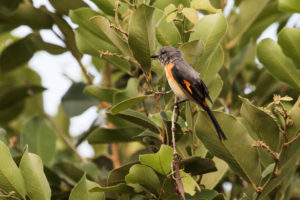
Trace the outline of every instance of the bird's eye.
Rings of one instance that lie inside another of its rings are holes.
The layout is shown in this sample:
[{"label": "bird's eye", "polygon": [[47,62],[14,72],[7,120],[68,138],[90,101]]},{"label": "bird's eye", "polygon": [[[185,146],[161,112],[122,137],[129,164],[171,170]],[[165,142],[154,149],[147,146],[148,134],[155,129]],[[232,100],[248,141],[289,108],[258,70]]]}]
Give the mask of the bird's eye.
[{"label": "bird's eye", "polygon": [[162,51],[161,54],[165,54],[166,52],[167,51]]}]

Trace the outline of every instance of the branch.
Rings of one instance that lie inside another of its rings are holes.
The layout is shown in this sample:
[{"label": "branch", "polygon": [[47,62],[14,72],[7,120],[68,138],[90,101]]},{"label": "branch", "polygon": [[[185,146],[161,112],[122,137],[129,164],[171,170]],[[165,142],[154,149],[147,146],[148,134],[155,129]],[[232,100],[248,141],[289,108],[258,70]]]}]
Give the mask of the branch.
[{"label": "branch", "polygon": [[[180,175],[179,169],[180,163],[180,158],[178,154],[176,149],[175,134],[175,111],[177,110],[178,106],[177,102],[177,98],[175,95],[175,102],[173,107],[172,120],[171,118],[172,127],[171,125],[172,136],[173,154],[173,158],[171,166],[172,174],[172,178],[176,181],[177,189],[179,193],[182,200],[185,200],[183,183],[182,182]],[[174,165],[175,167],[175,177],[173,176],[174,174]]]}]

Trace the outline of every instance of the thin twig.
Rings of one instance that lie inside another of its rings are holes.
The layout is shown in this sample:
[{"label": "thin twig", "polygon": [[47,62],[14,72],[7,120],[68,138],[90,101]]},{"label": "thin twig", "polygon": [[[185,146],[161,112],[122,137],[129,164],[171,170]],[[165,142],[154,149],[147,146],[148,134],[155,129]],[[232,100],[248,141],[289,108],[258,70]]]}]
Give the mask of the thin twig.
[{"label": "thin twig", "polygon": [[44,110],[39,100],[34,92],[31,88],[29,84],[27,83],[28,90],[28,94],[33,97],[38,107],[42,113],[46,120],[47,119],[51,125],[62,139],[74,152],[80,159],[82,162],[86,162],[86,160],[82,157],[81,156],[75,146],[69,139],[66,135],[57,125],[52,119]]},{"label": "thin twig", "polygon": [[251,145],[254,147],[260,147],[265,149],[274,159],[274,160],[278,160],[279,159],[277,154],[266,144],[262,141],[256,141]]},{"label": "thin twig", "polygon": [[[120,6],[120,1],[118,0],[115,1],[115,7],[117,7],[113,10],[115,10],[115,20],[117,27],[116,27],[113,25],[115,28],[117,30],[122,33],[123,38],[126,40],[128,40],[128,34],[124,31],[122,30],[119,20],[118,13],[118,9]],[[111,24],[111,28],[113,28],[112,26]]]},{"label": "thin twig", "polygon": [[299,133],[295,136],[295,137],[288,142],[284,143],[284,147],[288,147],[289,146],[294,142],[300,137],[300,133],[299,130],[300,132],[299,128],[297,132]]},{"label": "thin twig", "polygon": [[[178,100],[176,96],[175,97],[175,101],[174,103],[172,116],[171,123],[172,124],[171,128],[172,136],[173,154],[173,158],[171,166],[172,174],[173,179],[176,181],[177,189],[179,193],[182,200],[185,200],[183,183],[182,182],[179,170],[180,170],[179,165],[180,167],[180,158],[178,154],[176,149],[175,134],[175,111],[176,111],[178,106],[177,101]],[[175,178],[174,175],[174,166],[175,168]]]},{"label": "thin twig", "polygon": [[81,69],[81,70],[86,78],[87,80],[89,85],[93,85],[93,80],[92,79],[88,74],[88,73],[82,63],[80,59],[74,56],[78,63]]},{"label": "thin twig", "polygon": [[124,36],[125,36],[124,40],[125,38],[127,41],[128,37],[128,33],[124,31],[120,28],[116,27],[114,24],[110,24],[110,28],[114,29],[118,31]]}]

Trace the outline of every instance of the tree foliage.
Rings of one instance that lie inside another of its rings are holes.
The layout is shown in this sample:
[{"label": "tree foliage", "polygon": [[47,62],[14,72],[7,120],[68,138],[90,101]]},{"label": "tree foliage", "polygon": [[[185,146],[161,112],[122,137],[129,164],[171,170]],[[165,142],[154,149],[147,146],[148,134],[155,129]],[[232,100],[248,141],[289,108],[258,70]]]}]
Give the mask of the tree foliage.
[{"label": "tree foliage", "polygon": [[[293,13],[300,12],[300,2],[293,0],[236,0],[228,16],[223,13],[227,0],[91,0],[97,9],[93,9],[83,0],[49,0],[55,11],[50,11],[44,6],[34,8],[32,0],[3,0],[0,5],[0,199],[29,199],[33,200],[52,199],[90,200],[113,199],[181,199],[179,193],[184,190],[186,199],[298,199],[300,190],[299,184],[300,124],[300,29],[285,27]],[[212,110],[229,140],[220,142],[213,126],[205,112],[192,102],[186,102],[180,109],[180,114],[174,125],[175,129],[177,155],[172,150],[172,114],[174,99],[162,68],[158,62],[149,58],[163,46],[174,46],[184,52],[184,58],[200,75],[208,87],[213,101]],[[71,86],[63,97],[56,116],[49,116],[43,109],[43,92],[47,89],[42,87],[40,76],[28,66],[28,62],[36,52],[41,50],[57,56],[69,51],[82,69],[83,80]],[[89,129],[75,138],[69,135],[70,118],[81,114],[92,106],[97,106],[100,114]],[[97,85],[81,61],[82,55],[90,55],[92,65],[104,76],[101,84]],[[277,34],[279,40],[266,39],[256,42],[263,32],[273,23],[278,23]],[[95,152],[94,157],[86,159],[81,157],[76,147],[87,140]],[[42,28],[52,31],[63,42],[63,46],[45,42],[41,35]],[[24,38],[16,38],[9,32],[22,25],[30,27],[33,31]],[[180,170],[182,188],[173,171],[177,166]],[[71,28],[69,19],[76,25],[76,29]],[[230,182],[230,192],[223,186]],[[174,166],[174,156],[180,161]]]}]

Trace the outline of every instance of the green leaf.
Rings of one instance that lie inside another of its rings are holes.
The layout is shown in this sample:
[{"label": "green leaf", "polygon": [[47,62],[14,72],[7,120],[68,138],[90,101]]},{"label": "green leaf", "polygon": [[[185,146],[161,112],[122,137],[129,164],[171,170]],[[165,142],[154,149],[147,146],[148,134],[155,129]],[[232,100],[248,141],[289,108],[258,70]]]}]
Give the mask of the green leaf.
[{"label": "green leaf", "polygon": [[10,71],[22,66],[23,65],[27,62],[29,61],[29,60],[38,49],[37,48],[34,44],[34,40],[36,36],[37,35],[31,34],[30,34],[25,37],[21,39],[14,42],[8,46],[1,52],[0,59],[0,70],[1,72],[5,72]]},{"label": "green leaf", "polygon": [[113,99],[113,104],[116,104],[129,98],[136,97],[138,96],[138,91],[139,83],[138,79],[134,78],[130,78],[127,83],[126,89],[125,90],[121,90],[115,93]]},{"label": "green leaf", "polygon": [[20,164],[20,169],[24,180],[27,193],[31,200],[50,200],[51,194],[51,190],[43,169],[43,165],[42,161],[38,155],[31,153],[29,153],[27,147],[22,157]]},{"label": "green leaf", "polygon": [[298,68],[296,69],[300,69],[300,30],[295,28],[285,28],[281,30],[278,35],[278,42],[281,47],[284,54],[293,60],[295,65]]},{"label": "green leaf", "polygon": [[187,173],[183,171],[180,171],[180,175],[184,189],[184,192],[191,195],[192,197],[195,194],[197,190],[200,190],[200,188],[195,180]]},{"label": "green leaf", "polygon": [[217,171],[215,172],[204,174],[201,180],[201,184],[203,184],[207,189],[211,189],[215,188],[215,187],[221,180],[225,174],[228,170],[228,166],[226,162],[216,157],[214,157],[213,160],[217,169]]},{"label": "green leaf", "polygon": [[147,128],[152,131],[156,133],[159,133],[160,131],[159,127],[151,120],[145,115],[137,111],[131,110],[132,109],[127,109],[127,110],[120,112],[115,115],[116,116],[122,119],[124,119],[132,123],[142,127]]},{"label": "green leaf", "polygon": [[116,114],[122,111],[132,107],[135,105],[136,105],[148,97],[149,96],[143,95],[145,96],[140,96],[127,99],[113,106],[110,110],[110,111],[112,114]]},{"label": "green leaf", "polygon": [[129,48],[127,43],[111,28],[108,19],[102,16],[96,16],[90,19],[91,21],[92,22],[98,26],[107,37],[110,41],[113,44],[120,49],[122,53],[128,56],[132,56],[132,53]]},{"label": "green leaf", "polygon": [[5,192],[10,193],[8,192],[14,191],[23,198],[25,199],[26,192],[25,187],[24,181],[20,170],[15,163],[9,151],[9,149],[1,140],[0,142],[0,178],[0,188],[4,190]]},{"label": "green leaf", "polygon": [[295,0],[279,0],[279,4],[278,6],[279,10],[287,12],[293,12],[300,13],[300,5],[299,1]]},{"label": "green leaf", "polygon": [[109,40],[106,36],[101,29],[99,29],[97,25],[89,20],[92,19],[90,18],[97,16],[101,15],[101,14],[95,11],[90,8],[87,8],[83,7],[85,8],[80,8],[75,10],[71,10],[69,16],[73,23],[75,23],[79,25],[79,27],[84,29],[92,34],[92,35],[97,37],[107,42],[109,42]]},{"label": "green leaf", "polygon": [[143,130],[139,129],[141,128],[131,127],[127,127],[125,128],[110,129],[102,128],[97,128],[91,132],[89,136],[88,135],[88,140],[90,144],[104,144],[108,143],[127,142],[134,141],[133,137],[139,135]]},{"label": "green leaf", "polygon": [[44,29],[51,29],[52,25],[53,25],[53,21],[49,15],[48,16],[48,11],[44,8],[43,7],[39,8],[35,8],[32,4],[23,2],[19,4],[17,9],[12,12],[4,12],[0,14],[2,14],[1,19],[2,22],[7,23],[11,25],[15,25],[19,26],[22,25],[26,25],[35,30]]},{"label": "green leaf", "polygon": [[229,166],[237,173],[250,183],[257,185],[260,180],[261,173],[260,168],[258,153],[256,149],[252,147],[253,139],[248,135],[245,127],[234,117],[221,112],[213,112],[216,118],[228,139],[226,141],[222,142],[219,140],[215,129],[209,117],[205,112],[201,111],[196,126],[196,132],[198,136],[209,151],[216,156],[226,161]]},{"label": "green leaf", "polygon": [[188,157],[184,159],[180,162],[181,166],[183,167],[185,172],[190,173],[192,177],[193,176],[200,175],[212,172],[217,171],[217,169],[213,160],[199,157],[200,156],[194,156],[192,157]]},{"label": "green leaf", "polygon": [[125,177],[129,172],[130,168],[134,165],[138,164],[140,162],[131,162],[126,164],[125,164],[118,168],[116,168],[110,171],[109,175],[107,179],[107,184],[108,186],[112,186],[117,185],[121,183],[125,183]]},{"label": "green leaf", "polygon": [[263,10],[269,1],[270,0],[244,0],[240,3],[239,7],[240,11],[238,12],[241,14],[234,16],[234,21],[231,25],[228,33],[231,40],[227,45],[227,46],[232,47],[234,46],[244,33],[248,30],[251,25]]},{"label": "green leaf", "polygon": [[74,10],[78,8],[87,7],[89,6],[83,1],[81,0],[71,0],[73,1],[65,0],[49,0],[49,1],[53,7],[54,7],[57,12],[61,14],[68,15],[70,10]]},{"label": "green leaf", "polygon": [[125,178],[126,182],[127,183],[140,184],[151,192],[155,194],[159,194],[160,188],[160,182],[158,177],[156,173],[149,167],[144,165],[136,164],[130,168],[128,175],[127,174]]},{"label": "green leaf", "polygon": [[191,7],[197,10],[202,11],[208,11],[210,13],[218,13],[222,12],[221,9],[217,9],[211,5],[210,1],[208,0],[192,0],[191,3]]},{"label": "green leaf", "polygon": [[123,183],[118,184],[113,186],[104,187],[98,186],[94,188],[91,189],[90,192],[103,192],[120,193],[133,193],[133,188]]},{"label": "green leaf", "polygon": [[222,79],[221,78],[217,73],[214,78],[207,82],[206,81],[207,88],[208,86],[210,96],[213,101],[214,102],[217,98],[221,92],[222,91],[223,83]]},{"label": "green leaf", "polygon": [[183,8],[182,10],[182,14],[191,22],[194,24],[196,24],[198,21],[198,14],[196,10],[192,8]]},{"label": "green leaf", "polygon": [[297,69],[291,59],[285,56],[280,47],[276,42],[270,39],[263,39],[259,44],[257,48],[257,55],[259,60],[270,73],[276,78],[290,85],[291,87],[300,89],[300,79],[298,78],[300,75],[300,70]]},{"label": "green leaf", "polygon": [[[18,87],[13,88],[6,90],[8,91],[4,90],[3,93],[0,90],[0,121],[8,121],[12,119],[22,112],[22,109],[24,105],[24,100],[29,97],[31,96],[28,92],[28,87],[24,86],[20,86]],[[38,94],[42,92],[45,88],[35,85],[31,85],[30,90],[31,90],[36,94]],[[13,114],[12,116],[10,112],[15,112],[16,112],[16,116],[14,113]],[[7,116],[9,116],[9,119],[6,119]]]},{"label": "green leaf", "polygon": [[275,163],[271,163],[273,164],[268,165],[262,173],[262,178],[265,178],[266,177],[273,172],[275,165]]},{"label": "green leaf", "polygon": [[29,151],[36,154],[40,156],[45,166],[51,166],[55,154],[56,148],[56,134],[53,130],[43,118],[39,117],[35,117],[27,121],[24,125],[21,131],[22,135],[22,145],[24,146],[28,145],[28,147]]},{"label": "green leaf", "polygon": [[[252,127],[253,131],[257,134],[258,138],[266,143],[273,151],[277,152],[279,151],[281,136],[278,126],[274,119],[268,114],[267,113],[251,104],[248,99],[240,97],[243,103],[241,109],[241,114],[248,122]],[[268,124],[267,126],[265,125]]]},{"label": "green leaf", "polygon": [[113,103],[113,97],[116,92],[118,92],[119,91],[113,88],[107,88],[91,85],[84,87],[83,93],[96,98],[101,101],[110,102],[108,103]]},{"label": "green leaf", "polygon": [[190,1],[188,0],[168,0],[160,1],[162,0],[158,0],[154,1],[154,2],[152,6],[161,10],[164,10],[168,5],[172,4],[176,6],[177,7],[181,4],[185,7],[190,7]]},{"label": "green leaf", "polygon": [[94,2],[98,7],[100,9],[105,13],[109,15],[112,15],[113,16],[115,12],[114,13],[115,5],[115,1],[113,0],[92,0],[92,2]]},{"label": "green leaf", "polygon": [[[223,38],[227,30],[227,23],[225,17],[221,14],[214,14],[212,15],[208,15],[200,19],[194,28],[195,30],[190,36],[190,41],[195,40],[201,40],[204,46],[204,52],[198,60],[198,62],[194,64],[194,68],[202,74],[207,72],[208,70],[207,69],[210,65],[206,63],[212,63],[217,62],[210,59],[214,59],[214,54],[218,55],[218,59],[222,58],[222,49],[219,45]],[[219,72],[220,66],[215,69],[213,69],[215,75],[215,71]],[[203,67],[204,64],[207,67]],[[219,52],[214,52],[217,51]],[[223,63],[223,58],[222,61]]]},{"label": "green leaf", "polygon": [[93,169],[91,170],[86,166],[90,165],[95,166],[90,163],[84,165],[68,161],[63,161],[56,163],[54,166],[54,170],[58,172],[60,174],[67,180],[72,183],[75,183],[79,181],[85,173],[87,173],[87,177],[91,180],[95,179],[92,177],[94,176],[93,171],[94,171]]},{"label": "green leaf", "polygon": [[[172,22],[167,22],[165,18],[163,16],[163,12],[157,9],[156,9],[154,13],[155,20],[156,22],[160,20],[160,18],[161,20],[157,27],[156,28],[156,38],[161,45],[165,46],[169,46],[178,47],[178,45],[181,41],[181,37],[179,32],[174,23]],[[163,17],[163,19],[162,20],[161,18]]]},{"label": "green leaf", "polygon": [[204,52],[204,46],[201,40],[192,40],[194,41],[187,42],[182,45],[179,49],[183,52],[184,60],[190,65],[194,68],[196,67],[198,62],[201,57],[201,56]]},{"label": "green leaf", "polygon": [[99,102],[98,101],[91,97],[84,94],[83,91],[86,86],[86,84],[81,82],[77,83],[73,83],[71,86],[62,98],[62,103],[63,109],[67,116],[72,117],[78,115],[82,113],[90,107],[97,104]]},{"label": "green leaf", "polygon": [[150,72],[151,65],[151,61],[150,57],[154,51],[155,43],[155,29],[153,15],[155,9],[144,4],[141,4],[135,11],[132,15],[130,20],[129,27],[129,36],[128,40],[129,46],[135,58],[141,65],[145,72]]},{"label": "green leaf", "polygon": [[105,196],[103,192],[90,192],[88,191],[98,186],[98,184],[94,182],[92,182],[86,179],[86,175],[84,174],[80,180],[75,186],[72,190],[70,195],[69,200],[93,200],[95,199],[100,200],[104,200],[105,198]]},{"label": "green leaf", "polygon": [[161,174],[166,175],[170,173],[171,169],[171,164],[173,156],[173,149],[169,146],[165,145],[161,145],[160,149],[157,153],[153,154],[147,154],[141,155],[139,156],[139,160],[142,164],[147,165],[151,167],[155,170]]}]

